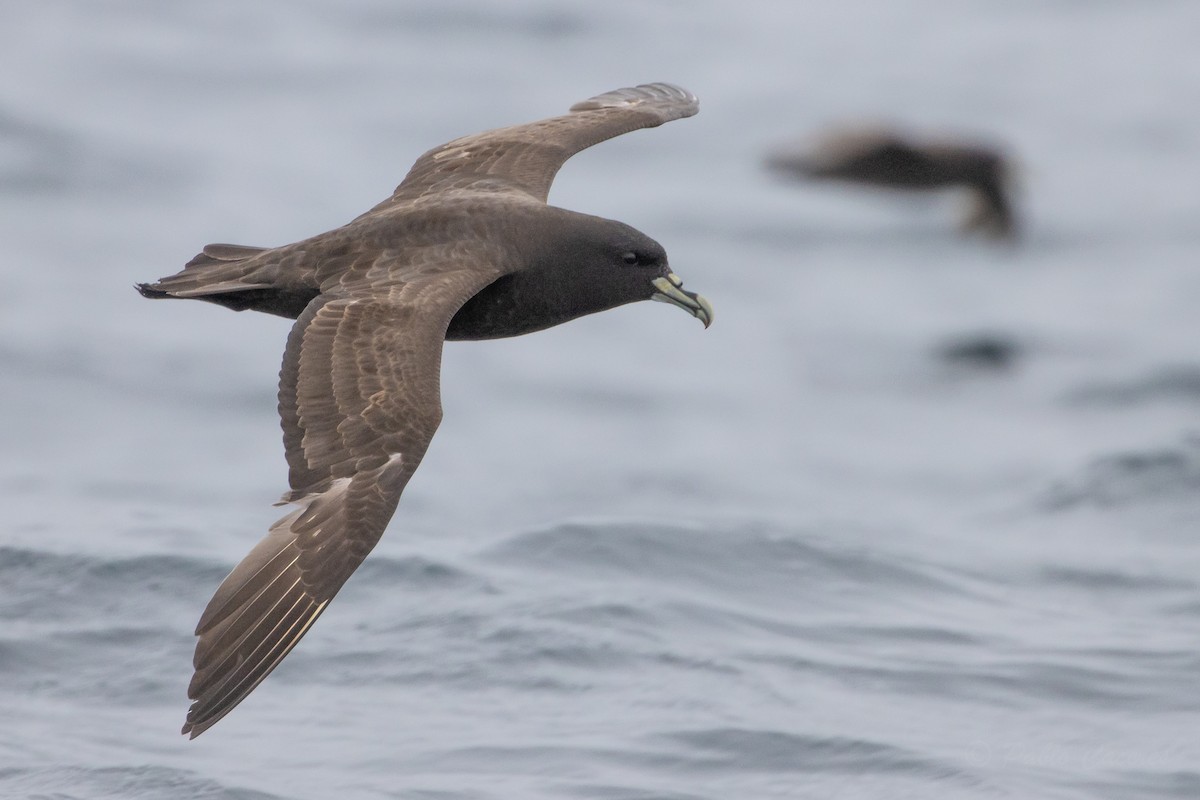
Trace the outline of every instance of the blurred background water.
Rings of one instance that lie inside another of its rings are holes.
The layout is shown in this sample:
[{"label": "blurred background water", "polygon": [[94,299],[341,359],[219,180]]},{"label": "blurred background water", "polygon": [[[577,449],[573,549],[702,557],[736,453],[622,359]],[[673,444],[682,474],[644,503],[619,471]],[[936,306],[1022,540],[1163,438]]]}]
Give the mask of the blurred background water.
[{"label": "blurred background water", "polygon": [[[1197,3],[917,2],[302,2],[94,2],[0,3],[0,213],[4,290],[0,295],[0,712],[0,796],[52,798],[1194,798],[1200,795],[1200,355],[1200,69]],[[712,330],[658,304],[637,304],[514,341],[448,344],[443,379],[445,421],[382,543],[297,651],[232,715],[194,743],[180,737],[195,621],[218,581],[274,521],[286,474],[275,411],[275,378],[289,322],[195,303],[145,303],[131,284],[173,273],[208,241],[276,246],[338,226],[389,194],[419,153],[461,134],[549,116],[606,89],[661,79],[699,94],[700,116],[616,139],[573,158],[558,177],[551,203],[628,222],[665,244],[677,273],[717,307]],[[957,235],[954,197],[908,198],[776,181],[761,166],[768,148],[847,118],[985,135],[1018,157],[1024,235],[1011,247]],[[1013,346],[1006,365],[943,357],[982,335]]]}]

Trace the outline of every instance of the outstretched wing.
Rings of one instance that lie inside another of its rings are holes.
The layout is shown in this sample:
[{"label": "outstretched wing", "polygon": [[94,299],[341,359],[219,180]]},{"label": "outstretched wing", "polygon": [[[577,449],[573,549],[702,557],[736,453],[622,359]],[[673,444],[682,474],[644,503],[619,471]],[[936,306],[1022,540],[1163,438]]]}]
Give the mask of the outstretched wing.
[{"label": "outstretched wing", "polygon": [[696,114],[699,107],[697,97],[684,89],[667,83],[653,83],[608,92],[575,104],[568,114],[526,124],[492,130],[460,138],[429,151],[419,158],[389,200],[374,207],[375,211],[429,194],[458,189],[522,193],[545,203],[553,179],[560,167],[573,155],[595,144],[634,130],[658,126],[666,122]]},{"label": "outstretched wing", "polygon": [[292,490],[284,499],[300,506],[274,524],[267,535],[222,583],[200,618],[189,697],[193,700],[182,732],[196,738],[241,702],[289,653],[380,538],[411,475],[417,467],[441,419],[439,384],[442,343],[450,319],[466,300],[497,277],[499,271],[486,266],[456,263],[450,270],[409,271],[410,279],[387,286],[346,285],[344,293],[318,296],[299,317],[289,337],[281,373],[280,408]]}]

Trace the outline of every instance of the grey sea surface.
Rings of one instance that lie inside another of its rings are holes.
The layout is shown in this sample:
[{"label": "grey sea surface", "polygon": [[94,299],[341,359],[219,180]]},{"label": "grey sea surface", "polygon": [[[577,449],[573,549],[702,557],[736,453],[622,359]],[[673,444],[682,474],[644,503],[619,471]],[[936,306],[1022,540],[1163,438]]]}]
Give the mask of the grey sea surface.
[{"label": "grey sea surface", "polygon": [[[1044,798],[1200,798],[1200,58],[1200,4],[1024,2],[386,2],[382,0],[170,3],[4,2],[0,39],[0,506],[0,796],[18,798],[411,798],[415,799]],[[338,226],[387,196],[422,151],[462,134],[549,116],[604,90],[650,81],[675,81],[701,97],[700,116],[612,140],[569,161],[550,202],[627,222],[663,242],[678,273],[717,308],[711,330],[660,304],[637,304],[515,340],[447,345],[443,370],[444,422],[382,542],[297,650],[232,714],[195,742],[181,738],[195,622],[215,587],[281,512],[270,505],[286,487],[274,388],[288,321],[195,303],[145,302],[131,284],[173,273],[207,242],[280,245]],[[768,148],[845,120],[891,121],[919,131],[979,133],[1018,156],[1024,235],[1010,246],[959,236],[957,197],[913,197],[777,181],[760,164]],[[981,340],[1004,344],[1006,359],[945,357]]]}]

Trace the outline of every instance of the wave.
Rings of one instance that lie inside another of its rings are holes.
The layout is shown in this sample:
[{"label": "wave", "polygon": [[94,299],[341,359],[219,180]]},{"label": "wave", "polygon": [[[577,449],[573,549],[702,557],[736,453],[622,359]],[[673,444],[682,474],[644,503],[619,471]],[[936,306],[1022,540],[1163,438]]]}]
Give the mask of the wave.
[{"label": "wave", "polygon": [[368,558],[355,573],[354,580],[357,585],[388,589],[402,587],[406,590],[458,590],[470,588],[484,590],[488,587],[486,579],[479,574],[460,567],[418,556],[393,557],[374,554]]},{"label": "wave", "polygon": [[584,578],[622,576],[651,581],[656,585],[697,588],[709,592],[722,590],[738,595],[787,592],[793,597],[801,593],[821,602],[820,595],[857,588],[877,593],[893,589],[960,596],[972,594],[965,577],[936,564],[847,541],[825,534],[810,534],[745,524],[725,527],[700,527],[650,523],[601,521],[592,523],[566,523],[542,530],[517,534],[482,554],[486,561]]},{"label": "wave", "polygon": [[14,768],[0,769],[0,793],[7,797],[58,798],[62,799],[111,797],[126,800],[178,800],[183,797],[192,800],[281,800],[281,796],[244,788],[232,787],[190,771],[157,766],[135,766],[98,768],[60,766],[52,768]]},{"label": "wave", "polygon": [[[961,769],[894,745],[848,737],[807,735],[778,730],[729,727],[717,727],[660,732],[641,736],[639,745],[626,747],[574,747],[550,744],[523,746],[477,746],[446,750],[431,757],[440,769],[516,771],[637,776],[640,789],[587,782],[560,787],[574,796],[610,798],[691,798],[723,796],[717,788],[723,782],[733,780],[745,789],[747,780],[779,780],[814,782],[823,775],[852,776],[859,780],[872,776],[977,785],[980,780]],[[647,785],[677,785],[685,775],[685,783],[695,784],[698,776],[717,781],[712,794],[699,795],[647,789]]]},{"label": "wave", "polygon": [[20,548],[0,547],[0,583],[7,590],[0,595],[0,619],[5,623],[0,642],[0,666],[6,691],[77,700],[100,697],[129,707],[175,701],[181,692],[192,647],[191,629],[207,587],[216,585],[226,571],[209,561],[166,555],[113,558],[84,554],[61,554]]},{"label": "wave", "polygon": [[22,548],[0,547],[0,584],[7,589],[0,597],[0,619],[24,622],[56,622],[78,628],[107,619],[137,618],[144,612],[185,603],[192,605],[203,593],[201,587],[216,587],[229,569],[209,560],[162,554],[115,558],[85,554],[61,554]]},{"label": "wave", "polygon": [[663,734],[656,737],[672,746],[687,769],[766,772],[840,772],[859,774],[899,772],[939,779],[964,776],[960,772],[906,749],[879,742],[836,736],[829,737],[769,730],[734,728],[712,728]]},{"label": "wave", "polygon": [[1140,377],[1117,381],[1091,383],[1075,390],[1068,395],[1068,401],[1082,405],[1113,406],[1123,407],[1144,405],[1152,402],[1171,401],[1182,401],[1190,403],[1200,403],[1200,366],[1192,364],[1166,365]]},{"label": "wave", "polygon": [[1109,508],[1151,500],[1171,499],[1193,504],[1200,493],[1200,438],[1190,437],[1179,445],[1109,454],[1096,458],[1084,468],[1079,476],[1062,480],[1051,486],[1043,495],[1040,504],[1048,510],[1063,510],[1085,505]]}]

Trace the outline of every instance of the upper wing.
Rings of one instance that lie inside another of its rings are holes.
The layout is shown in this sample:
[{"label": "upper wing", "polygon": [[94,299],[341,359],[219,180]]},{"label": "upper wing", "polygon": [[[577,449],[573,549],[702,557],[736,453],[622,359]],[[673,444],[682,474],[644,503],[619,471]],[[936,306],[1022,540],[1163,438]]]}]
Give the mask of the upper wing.
[{"label": "upper wing", "polygon": [[414,279],[384,287],[348,286],[345,294],[318,296],[298,319],[289,337],[281,373],[280,406],[292,491],[284,498],[300,507],[273,524],[268,534],[221,584],[198,623],[193,677],[188,692],[193,702],[182,731],[194,738],[227,714],[261,682],[297,643],[382,535],[404,488],[419,463],[441,419],[439,384],[442,343],[450,319],[466,300],[498,276],[498,270],[462,268],[416,275]]},{"label": "upper wing", "polygon": [[526,124],[492,130],[460,138],[429,151],[419,158],[389,200],[376,206],[373,211],[432,193],[461,188],[494,191],[518,191],[545,203],[554,176],[566,160],[580,151],[610,138],[638,129],[658,126],[666,122],[696,114],[699,108],[697,98],[686,90],[667,83],[654,83],[612,91],[572,105],[569,114]]}]

